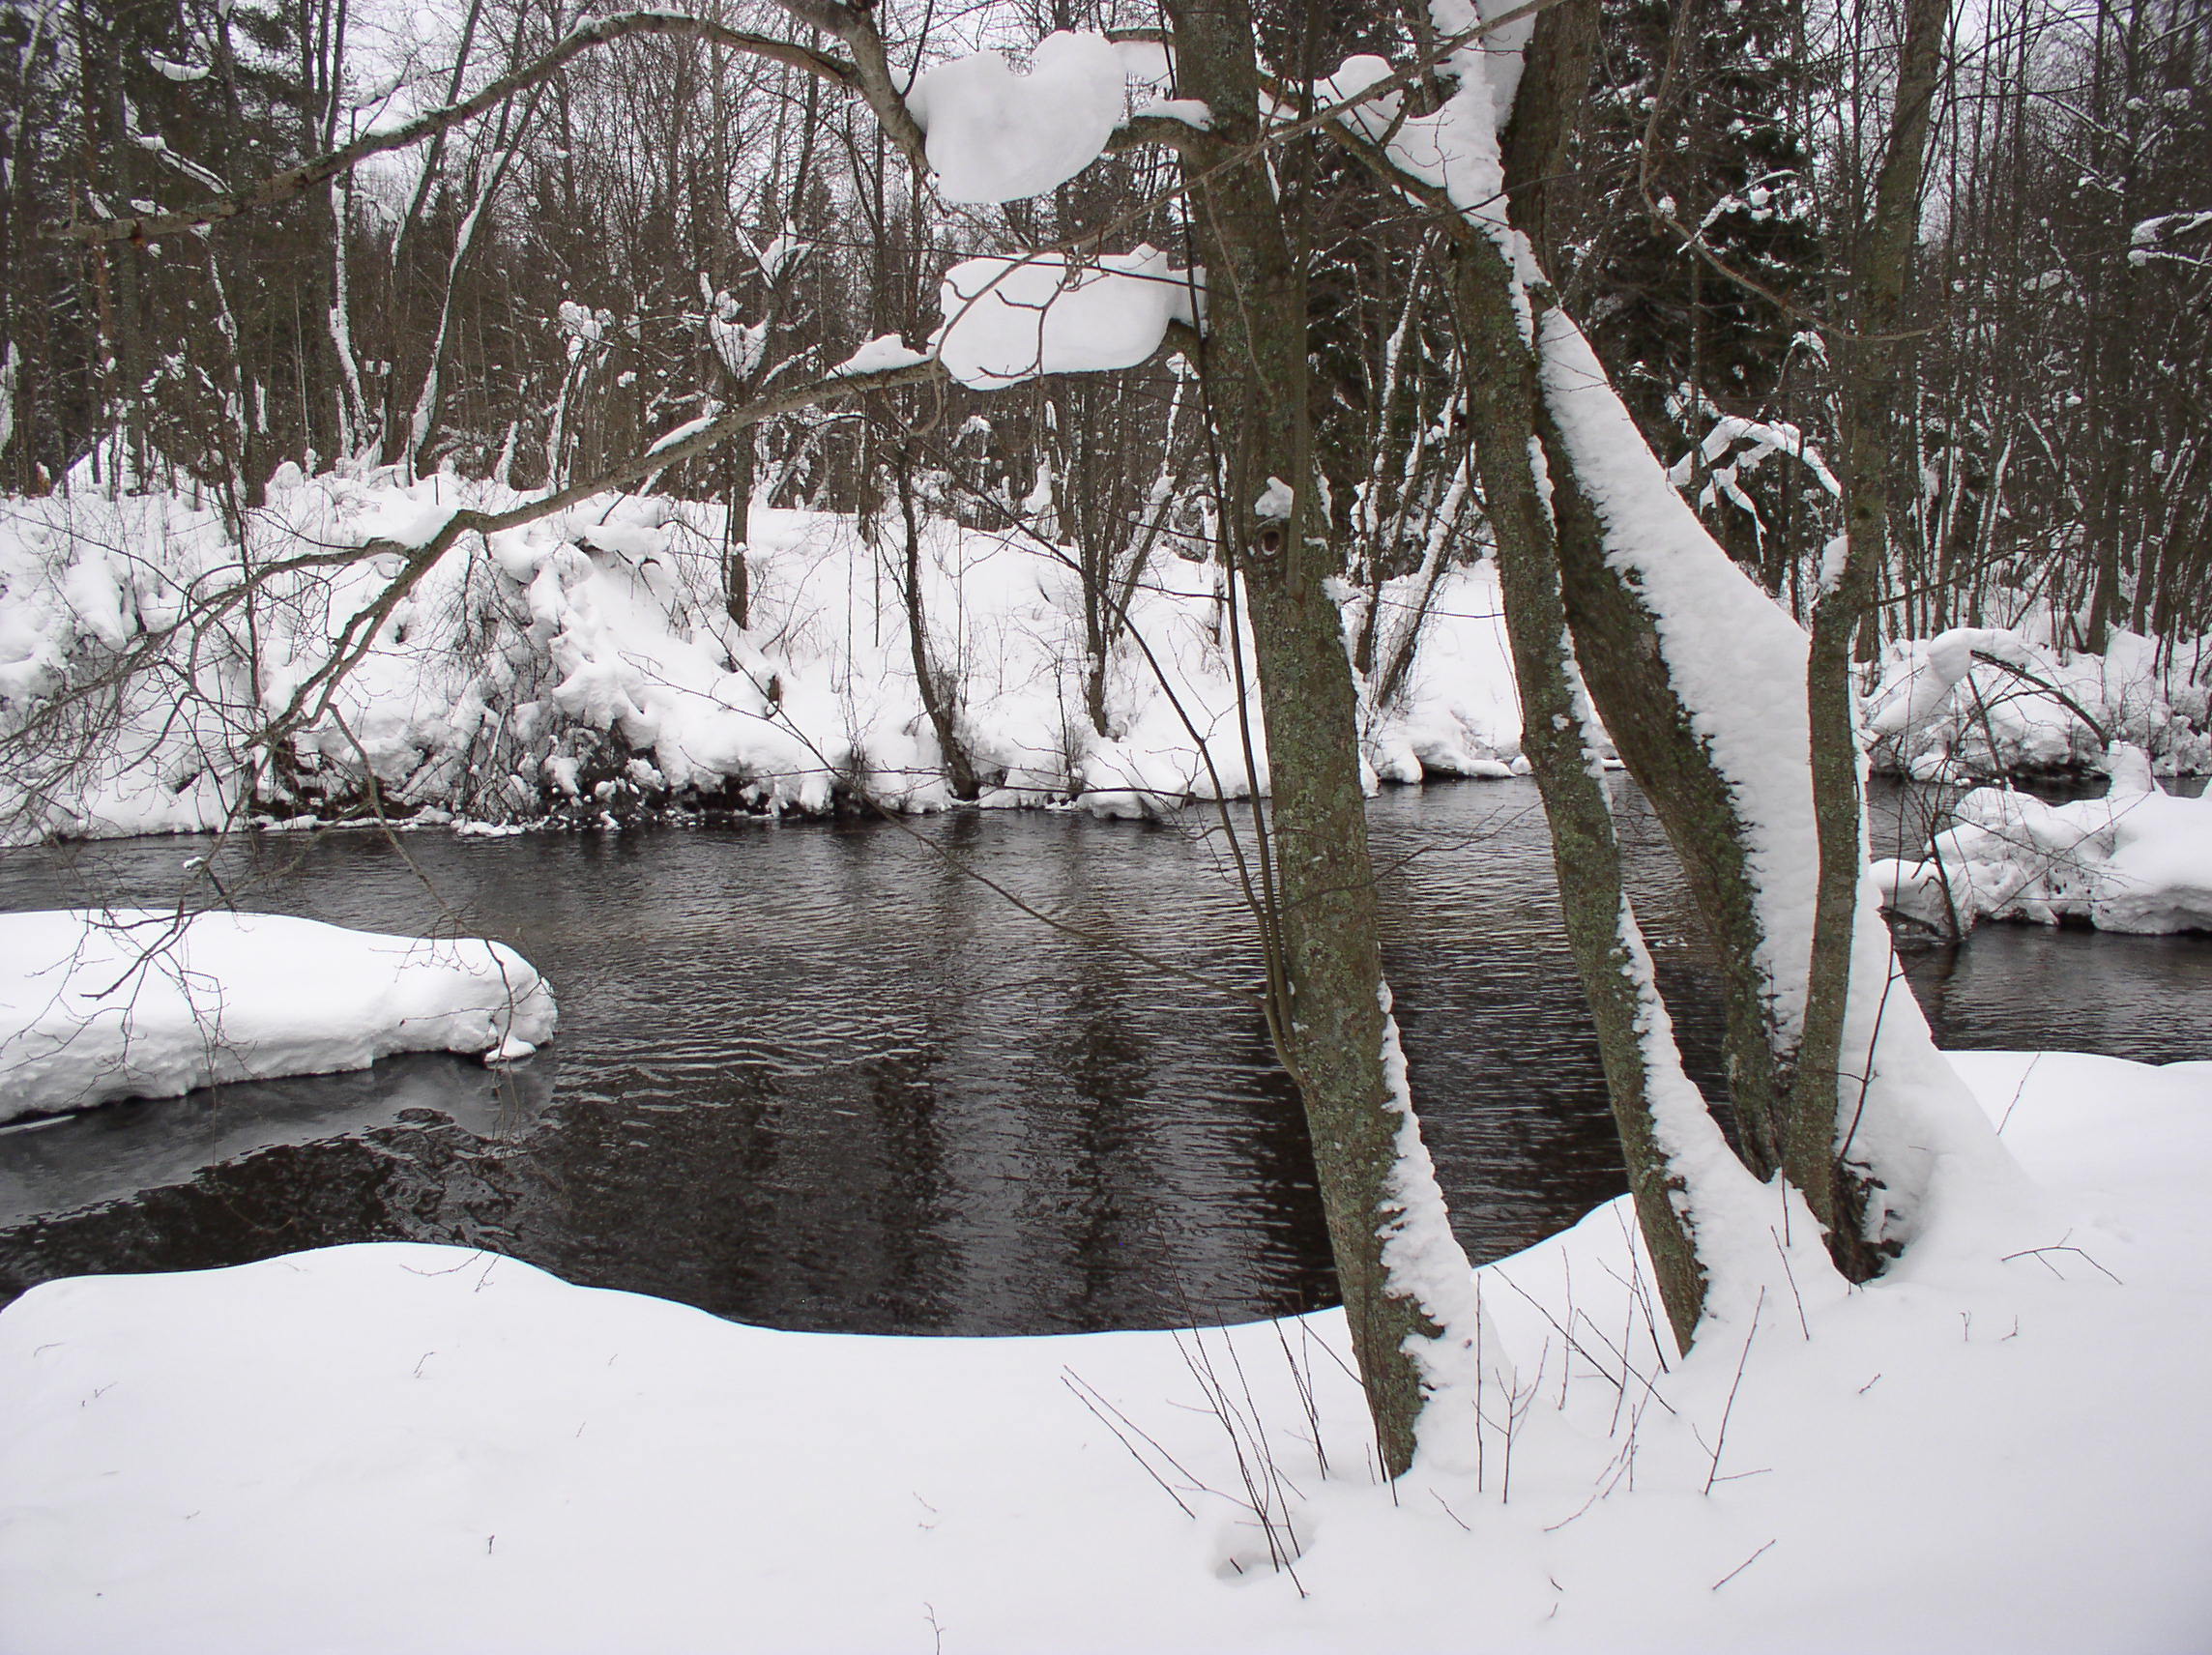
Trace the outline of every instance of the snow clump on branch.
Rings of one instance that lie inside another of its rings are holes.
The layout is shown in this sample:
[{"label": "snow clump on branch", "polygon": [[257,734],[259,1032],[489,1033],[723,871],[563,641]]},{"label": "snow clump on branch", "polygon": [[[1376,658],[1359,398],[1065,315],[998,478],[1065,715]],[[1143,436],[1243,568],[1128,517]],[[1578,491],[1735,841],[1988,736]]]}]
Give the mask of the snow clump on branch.
[{"label": "snow clump on branch", "polygon": [[940,304],[946,319],[931,343],[950,376],[965,386],[989,391],[1052,373],[1110,370],[1136,366],[1158,350],[1172,323],[1198,324],[1203,294],[1203,273],[1172,270],[1166,253],[1143,245],[1130,253],[1103,256],[1092,265],[1079,265],[1061,254],[975,258],[953,266],[944,279]]},{"label": "snow clump on branch", "polygon": [[1124,113],[1126,73],[1121,53],[1100,34],[1060,31],[1048,36],[1033,50],[1031,73],[1018,76],[997,51],[983,50],[940,66],[920,77],[905,102],[925,135],[927,157],[945,200],[960,203],[1000,203],[1041,195],[1073,178],[1098,158]]}]

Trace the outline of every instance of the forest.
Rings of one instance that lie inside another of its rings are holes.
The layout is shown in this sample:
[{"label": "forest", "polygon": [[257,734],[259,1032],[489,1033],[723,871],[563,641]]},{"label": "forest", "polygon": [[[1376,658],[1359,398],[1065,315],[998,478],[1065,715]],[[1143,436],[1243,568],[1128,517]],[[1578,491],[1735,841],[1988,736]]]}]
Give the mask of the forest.
[{"label": "forest", "polygon": [[[260,505],[276,465],[379,464],[546,489],[599,476],[704,409],[841,360],[862,339],[930,334],[943,271],[974,253],[1188,249],[1175,172],[1155,145],[1136,145],[1000,213],[946,198],[858,102],[820,75],[703,31],[628,26],[546,73],[542,62],[595,14],[488,4],[407,14],[215,4],[11,7],[7,21],[3,482],[31,495],[76,476],[201,487],[235,514]],[[2201,526],[2207,160],[2202,22],[2186,5],[2064,8],[2027,1],[1958,20],[1947,42],[1914,266],[1899,322],[1915,361],[1901,422],[1897,550],[1880,571],[1878,642],[2052,614],[2068,646],[2098,651],[2113,627],[2169,640],[2206,627]],[[1838,371],[1826,345],[1869,203],[1896,24],[1875,7],[1617,5],[1599,17],[1540,209],[1548,276],[1711,530],[1797,613],[1837,508],[1809,454],[1836,452]],[[1191,423],[1161,435],[1165,375],[1028,384],[1015,395],[948,393],[924,423],[891,400],[830,417],[799,409],[662,474],[672,496],[882,512],[901,474],[942,508],[979,522],[1017,520],[1046,467],[1070,523],[1121,519],[1167,475],[1166,521],[1187,521],[1201,489]],[[1437,225],[1325,145],[1299,145],[1296,207],[1322,396],[1317,450],[1357,576],[1382,579],[1414,566],[1451,482],[1448,444],[1376,469],[1436,424],[1465,373],[1443,319]],[[909,73],[946,54],[1086,25],[1118,37],[1139,85],[1168,91],[1156,17],[1003,8],[882,21]],[[1405,18],[1324,5],[1260,12],[1266,60],[1309,82],[1355,53],[1397,45]],[[516,83],[483,110],[200,228],[206,207],[507,80]],[[726,30],[781,25],[774,9],[698,14]]]},{"label": "forest", "polygon": [[[1939,1644],[2163,1649],[2204,1630],[2205,1427],[2190,1404],[2212,1245],[2184,1190],[2212,1149],[2212,10],[2197,0],[737,0],[680,11],[519,0],[8,0],[0,29],[0,1369],[33,1400],[0,1460],[42,1502],[0,1567],[38,1585],[21,1647],[156,1647],[163,1603],[189,1600],[223,1647],[384,1646],[412,1611],[457,1647],[958,1646],[1443,1647],[1477,1615],[1493,1646],[1635,1647],[1858,1647],[1899,1602]],[[1499,974],[1528,910],[1564,1059],[1442,973]],[[308,1513],[405,1586],[383,1606],[298,1548]],[[106,1526],[156,1556],[128,1591],[97,1561],[39,1572]],[[1518,1231],[1493,1212],[1561,1179],[1571,1139],[1604,1170]],[[1184,1135],[1245,1169],[1177,1206]],[[788,1547],[730,1586],[655,1558]],[[2020,1452],[2090,1411],[2129,1421],[2023,1470]],[[236,1421],[246,1468],[208,1463],[193,1420]],[[576,1517],[541,1510],[595,1419]],[[2097,1565],[2060,1569],[2070,1511],[2095,1513]],[[155,1399],[78,1420],[110,1369]],[[233,1393],[224,1363],[267,1347],[277,1377]],[[188,1544],[162,1529],[204,1495],[226,1514]],[[655,1372],[634,1396],[604,1376],[632,1339]],[[1466,1146],[1537,1132],[1525,1175]],[[319,1468],[289,1495],[248,1494],[303,1450]],[[826,1602],[856,1565],[885,1601]],[[68,1346],[68,1398],[34,1365]],[[765,1581],[762,1619],[719,1616]]]}]

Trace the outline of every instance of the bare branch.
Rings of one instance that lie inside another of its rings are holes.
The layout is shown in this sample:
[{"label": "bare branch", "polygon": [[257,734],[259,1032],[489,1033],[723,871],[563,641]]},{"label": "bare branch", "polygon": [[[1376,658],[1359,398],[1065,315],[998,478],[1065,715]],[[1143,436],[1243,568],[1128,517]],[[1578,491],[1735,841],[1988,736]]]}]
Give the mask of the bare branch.
[{"label": "bare branch", "polygon": [[91,245],[125,242],[142,245],[162,237],[221,222],[300,196],[375,156],[405,149],[474,119],[522,92],[543,83],[584,53],[632,36],[692,38],[802,70],[841,87],[865,89],[861,73],[855,65],[810,47],[675,12],[643,11],[616,15],[579,27],[540,58],[493,80],[470,98],[440,106],[392,130],[365,134],[343,147],[276,173],[249,187],[176,212],[131,217],[97,218],[45,228],[48,239]]},{"label": "bare branch", "polygon": [[920,170],[927,171],[924,132],[909,108],[890,72],[886,47],[871,5],[846,4],[839,0],[780,0],[784,10],[798,20],[839,39],[851,53],[850,77],[842,83],[859,90],[888,136]]}]

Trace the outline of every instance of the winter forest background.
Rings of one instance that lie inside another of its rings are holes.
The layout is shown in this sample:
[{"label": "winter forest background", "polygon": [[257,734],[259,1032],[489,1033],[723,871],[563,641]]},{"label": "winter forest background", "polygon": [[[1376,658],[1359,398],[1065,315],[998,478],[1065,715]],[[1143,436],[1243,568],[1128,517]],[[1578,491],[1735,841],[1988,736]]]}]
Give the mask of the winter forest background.
[{"label": "winter forest background", "polygon": [[[585,55],[482,118],[220,227],[146,246],[58,238],[72,222],[188,206],[294,165],[528,64],[601,9],[473,0],[452,6],[17,0],[1,18],[0,487],[38,495],[67,480],[199,489],[232,518],[261,504],[276,467],[380,464],[538,487],[593,476],[686,420],[892,332],[920,343],[935,325],[940,272],[962,255],[1089,238],[1108,252],[1149,242],[1188,262],[1181,210],[1157,153],[1110,160],[1047,195],[996,210],[946,205],[861,107],[806,73],[693,39],[631,38]],[[2206,13],[2191,0],[1999,0],[1956,19],[1907,323],[1917,354],[1877,642],[2042,617],[2060,645],[2100,652],[2113,627],[2171,642],[2212,625],[2205,402],[2212,151]],[[1688,7],[1607,3],[1586,119],[1543,207],[1558,283],[1658,451],[1729,549],[1793,606],[1836,516],[1810,455],[1833,451],[1834,384],[1817,334],[1866,202],[1889,24],[1880,7],[1723,0]],[[1171,420],[1168,373],[1055,380],[989,395],[909,393],[907,405],[793,416],[661,478],[670,495],[882,515],[906,493],[975,524],[1060,522],[1088,557],[1113,561],[1155,496],[1168,534],[1194,530],[1202,507],[1195,421]],[[1302,155],[1319,369],[1328,384],[1321,453],[1355,580],[1368,585],[1417,568],[1436,517],[1457,508],[1447,444],[1421,444],[1457,391],[1457,356],[1437,293],[1436,229],[1417,212],[1382,213],[1353,161]],[[1017,5],[883,9],[882,25],[907,64],[1071,27],[1158,27],[1146,9]],[[1396,33],[1353,6],[1263,7],[1268,60],[1311,75]],[[1690,253],[1659,206],[1762,288],[1756,295]],[[737,28],[775,26],[775,7],[703,9]]]},{"label": "winter forest background", "polygon": [[[591,1646],[717,1647],[768,1626],[765,1646],[887,1646],[946,1604],[1011,1649],[1093,1618],[1100,1647],[1454,1647],[1439,1594],[1541,1646],[1616,1651],[1646,1611],[1699,1647],[1790,1647],[1816,1603],[1842,1649],[1891,1644],[1894,1605],[1934,1646],[2169,1647],[2205,1618],[2205,1016],[2212,855],[2212,0],[731,1],[684,13],[533,0],[3,0],[0,62],[0,1474],[35,1492],[0,1523],[0,1585],[62,1646],[151,1647],[186,1600],[226,1648],[404,1615],[461,1648]],[[2047,947],[1999,1040],[1922,989],[1996,957],[1981,918],[2040,920]],[[1506,1234],[1507,1176],[1549,1203]]]}]

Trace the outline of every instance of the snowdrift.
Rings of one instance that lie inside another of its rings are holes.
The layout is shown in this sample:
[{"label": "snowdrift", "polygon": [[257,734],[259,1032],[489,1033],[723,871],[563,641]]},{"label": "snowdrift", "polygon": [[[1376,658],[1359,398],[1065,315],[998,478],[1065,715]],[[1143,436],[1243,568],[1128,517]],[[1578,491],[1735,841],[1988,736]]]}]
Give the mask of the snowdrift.
[{"label": "snowdrift", "polygon": [[1981,918],[2085,922],[2100,929],[2145,934],[2212,929],[2212,795],[2187,799],[2161,791],[2141,749],[2116,744],[2107,761],[2111,778],[2107,798],[2054,805],[2008,789],[1979,788],[1967,793],[1951,808],[1958,825],[1936,835],[1924,861],[1877,861],[1871,870],[1888,907],[1945,932],[1965,932]]},{"label": "snowdrift", "polygon": [[[861,797],[894,809],[932,810],[951,802],[937,740],[918,693],[902,595],[904,548],[871,544],[845,516],[755,508],[749,518],[750,625],[738,627],[722,607],[723,509],[655,498],[604,497],[489,540],[464,536],[375,632],[371,648],[275,766],[249,766],[253,731],[291,704],[399,564],[391,554],[270,577],[251,615],[227,609],[189,651],[164,637],[188,610],[280,560],[330,548],[423,544],[454,508],[504,508],[519,495],[443,475],[404,488],[388,474],[305,476],[285,467],[238,544],[214,508],[172,493],[109,498],[95,489],[0,504],[0,737],[72,695],[67,714],[0,775],[0,820],[13,839],[176,831],[383,809],[425,821],[599,820],[673,802],[821,813]],[[921,582],[931,661],[994,805],[1073,802],[1113,814],[1142,814],[1267,787],[1244,770],[1223,588],[1214,567],[1161,552],[1132,595],[1129,628],[1105,661],[1105,733],[1090,717],[1084,597],[1071,557],[1049,545],[934,519],[925,524]],[[1448,570],[1431,597],[1431,632],[1395,706],[1369,711],[1369,745],[1383,774],[1502,774],[1518,751],[1518,711],[1492,573],[1481,566]],[[1412,576],[1382,594],[1392,616],[1414,604]]]},{"label": "snowdrift", "polygon": [[1866,1290],[1813,1306],[1768,1299],[1747,1328],[1663,1362],[1621,1203],[1477,1276],[1519,1374],[1511,1395],[1491,1394],[1478,1469],[1376,1486],[1340,1314],[1216,1331],[983,1340],[797,1335],[737,1325],[657,1299],[576,1288],[495,1255],[398,1243],[342,1248],[206,1273],[76,1279],[39,1286],[0,1316],[0,1615],[10,1650],[438,1651],[1183,1650],[1977,1651],[2155,1654],[2197,1646],[2212,1618],[2212,1419],[2198,1398],[2212,1351],[2212,1064],[2150,1067],[2095,1057],[1970,1054],[1953,1060],[2050,1198],[2047,1234],[1960,1230]]},{"label": "snowdrift", "polygon": [[558,1013],[549,988],[535,969],[505,944],[476,940],[425,940],[371,934],[295,917],[213,912],[189,915],[147,910],[75,910],[0,915],[0,1119],[129,1098],[173,1096],[212,1084],[356,1069],[401,1052],[449,1051],[503,1060],[526,1056],[555,1031]]}]

